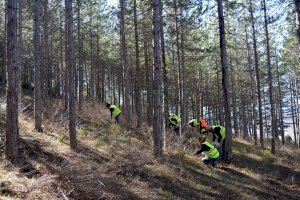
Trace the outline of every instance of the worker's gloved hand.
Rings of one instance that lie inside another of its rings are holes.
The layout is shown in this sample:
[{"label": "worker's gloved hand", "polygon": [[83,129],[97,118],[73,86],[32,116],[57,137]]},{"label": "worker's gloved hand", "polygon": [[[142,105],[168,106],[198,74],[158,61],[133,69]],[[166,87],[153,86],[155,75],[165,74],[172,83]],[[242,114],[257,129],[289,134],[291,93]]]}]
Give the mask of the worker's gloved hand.
[{"label": "worker's gloved hand", "polygon": [[205,157],[206,156],[204,152],[202,152],[201,155]]},{"label": "worker's gloved hand", "polygon": [[215,147],[219,147],[220,145],[220,143],[218,142],[213,142],[213,144]]}]

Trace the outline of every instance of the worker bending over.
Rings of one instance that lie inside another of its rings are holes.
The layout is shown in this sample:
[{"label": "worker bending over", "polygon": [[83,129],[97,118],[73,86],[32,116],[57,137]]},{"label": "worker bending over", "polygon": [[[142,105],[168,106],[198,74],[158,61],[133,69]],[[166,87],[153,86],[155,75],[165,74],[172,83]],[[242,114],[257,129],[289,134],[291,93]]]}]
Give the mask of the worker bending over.
[{"label": "worker bending over", "polygon": [[195,154],[195,155],[199,155],[203,153],[205,157],[200,160],[205,164],[210,165],[213,167],[216,167],[216,162],[219,156],[219,152],[216,147],[207,140],[206,141],[207,135],[203,134],[201,134],[201,135],[199,138],[200,148]]},{"label": "worker bending over", "polygon": [[206,134],[207,132],[207,123],[205,119],[199,119],[201,120],[195,119],[193,119],[189,121],[189,126],[191,126],[193,128],[197,128],[197,130],[198,130],[200,134]]},{"label": "worker bending over", "polygon": [[[219,125],[215,125],[207,129],[208,133],[212,133],[213,137],[213,139],[212,140],[214,145],[218,147],[222,145],[221,149],[222,151],[221,155],[221,159],[223,159],[225,156],[225,144],[226,130],[224,126]],[[217,139],[217,143],[216,141]]]},{"label": "worker bending over", "polygon": [[121,109],[117,106],[112,104],[106,103],[106,107],[109,108],[109,109],[111,113],[111,117],[114,117],[115,119],[116,124],[119,124],[119,120],[121,120],[119,118],[121,114]]},{"label": "worker bending over", "polygon": [[174,114],[170,113],[168,118],[169,120],[168,128],[169,126],[169,128],[174,130],[175,133],[180,134],[180,125],[181,121],[180,117]]}]

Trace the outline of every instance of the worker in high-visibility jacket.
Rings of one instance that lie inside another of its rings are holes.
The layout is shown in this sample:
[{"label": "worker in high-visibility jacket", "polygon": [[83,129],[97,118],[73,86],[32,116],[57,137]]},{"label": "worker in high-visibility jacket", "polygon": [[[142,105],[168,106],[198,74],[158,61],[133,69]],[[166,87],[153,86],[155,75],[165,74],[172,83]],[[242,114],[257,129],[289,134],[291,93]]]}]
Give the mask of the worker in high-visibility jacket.
[{"label": "worker in high-visibility jacket", "polygon": [[121,109],[117,106],[112,104],[106,103],[106,107],[109,108],[109,109],[111,113],[111,117],[114,117],[115,119],[116,124],[119,124],[119,120],[121,120],[119,118],[121,114]]},{"label": "worker in high-visibility jacket", "polygon": [[180,125],[181,121],[180,117],[172,113],[170,113],[168,118],[169,120],[168,128],[169,126],[169,128],[174,130],[174,133],[175,131],[178,135],[180,132]]},{"label": "worker in high-visibility jacket", "polygon": [[201,120],[195,119],[191,119],[193,120],[190,120],[188,124],[189,124],[189,126],[193,128],[197,128],[197,130],[198,130],[200,134],[206,134],[207,132],[207,123],[205,119],[199,119]]},{"label": "worker in high-visibility jacket", "polygon": [[207,138],[207,135],[203,134],[202,133],[200,139],[199,137],[200,149],[197,151],[196,151],[195,155],[198,155],[203,154],[205,157],[200,160],[205,164],[210,165],[214,167],[216,167],[216,162],[219,156],[219,152],[215,146],[205,138]]},{"label": "worker in high-visibility jacket", "polygon": [[208,131],[207,129],[208,133],[212,133],[213,138],[212,140],[214,145],[217,147],[221,146],[221,151],[222,151],[221,155],[221,159],[223,159],[225,155],[225,144],[226,132],[226,128],[224,126],[218,125],[214,125],[210,127],[209,126]]}]

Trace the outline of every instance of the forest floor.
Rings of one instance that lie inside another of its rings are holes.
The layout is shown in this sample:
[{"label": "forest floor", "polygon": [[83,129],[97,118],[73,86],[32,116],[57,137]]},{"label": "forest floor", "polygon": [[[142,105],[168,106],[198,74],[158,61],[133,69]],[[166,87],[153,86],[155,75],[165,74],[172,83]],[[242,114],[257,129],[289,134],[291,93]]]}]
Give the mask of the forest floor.
[{"label": "forest floor", "polygon": [[23,113],[20,119],[20,134],[21,138],[20,145],[20,162],[16,165],[12,165],[4,159],[3,150],[3,145],[5,121],[5,110],[1,109],[0,120],[0,199],[92,199],[252,199],[300,199],[300,150],[290,147],[278,147],[276,156],[271,155],[268,150],[262,150],[249,142],[236,138],[234,142],[234,152],[233,163],[229,165],[219,163],[215,170],[201,163],[200,158],[192,155],[195,149],[185,148],[180,142],[176,142],[178,138],[170,136],[171,140],[167,140],[167,147],[164,161],[156,161],[152,154],[151,130],[145,126],[142,130],[131,129],[127,130],[114,124],[111,120],[107,111],[97,104],[87,103],[83,112],[78,114],[77,127],[78,151],[72,152],[68,146],[67,114],[61,110],[62,104],[56,99],[46,105],[48,112],[43,113],[44,133],[39,133],[34,130],[34,121],[32,117],[32,103],[24,105]]}]

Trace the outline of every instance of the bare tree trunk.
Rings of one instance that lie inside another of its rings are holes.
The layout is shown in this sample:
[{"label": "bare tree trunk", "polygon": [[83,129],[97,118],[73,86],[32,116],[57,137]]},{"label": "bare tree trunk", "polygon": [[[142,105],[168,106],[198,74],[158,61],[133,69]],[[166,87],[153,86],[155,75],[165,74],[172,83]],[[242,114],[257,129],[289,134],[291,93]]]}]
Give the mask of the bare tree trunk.
[{"label": "bare tree trunk", "polygon": [[229,101],[230,97],[229,98],[228,83],[228,70],[227,55],[226,46],[225,29],[225,25],[223,11],[223,4],[222,0],[218,0],[218,11],[219,23],[220,43],[221,56],[222,70],[222,78],[224,97],[225,120],[226,131],[225,158],[224,157],[225,162],[230,163],[231,163],[232,157],[232,135],[231,118],[231,114],[229,105]]},{"label": "bare tree trunk", "polygon": [[[230,72],[231,78],[231,92],[232,98],[231,96],[232,101],[233,117],[234,130],[234,134],[237,135],[239,134],[238,121],[238,113],[237,109],[238,105],[236,98],[238,95],[236,94],[236,90],[238,94],[238,88],[236,88],[240,84],[234,84],[236,83],[235,78],[235,68],[233,64],[231,64],[231,74]],[[236,67],[237,70],[238,68],[238,53],[236,33],[236,27],[234,27],[234,33],[236,37],[234,37],[234,41],[235,53],[234,59]],[[237,79],[237,83],[239,82]],[[244,138],[244,134],[243,132],[243,136]],[[231,63],[233,63],[232,61]],[[234,87],[235,85],[236,87]]]},{"label": "bare tree trunk", "polygon": [[294,0],[295,4],[296,18],[297,29],[298,45],[299,50],[300,48],[300,0]]},{"label": "bare tree trunk", "polygon": [[[186,79],[185,60],[185,49],[184,51],[185,45],[185,31],[184,33],[185,27],[185,22],[183,14],[183,11],[186,5],[182,5],[184,8],[181,8],[180,12],[180,16],[181,34],[181,56],[181,67],[182,79],[181,83],[182,93],[181,101],[182,111],[182,124],[186,124],[188,121],[188,104],[186,86]],[[183,3],[182,1],[181,3]]]},{"label": "bare tree trunk", "polygon": [[[98,32],[99,32],[98,28],[97,27],[96,38],[96,48],[95,65],[95,101],[96,99],[99,103],[100,101],[100,63],[99,59],[100,45],[100,40]],[[113,78],[113,73],[112,75],[112,80]],[[114,94],[114,89],[113,92]]]},{"label": "bare tree trunk", "polygon": [[[299,78],[296,77],[295,86],[296,87],[295,94],[296,92],[295,98],[297,103],[296,104],[295,110],[296,112],[295,116],[296,122],[296,127],[298,134],[298,149],[300,146],[300,109],[298,96],[299,90],[298,88]],[[297,30],[298,44],[298,48],[299,58],[300,56],[300,0],[294,0],[295,2],[296,18]]]},{"label": "bare tree trunk", "polygon": [[[64,49],[63,35],[63,31],[62,28],[63,30],[62,19],[63,13],[60,13],[60,55],[59,57],[60,61],[60,65],[59,69],[60,67],[59,82],[59,94],[64,94],[65,91],[64,88],[63,74],[64,70],[64,61],[63,56],[64,58],[63,54],[64,52],[63,48]],[[60,87],[63,87],[62,90],[63,88],[62,92]],[[65,106],[66,108],[66,105]]]},{"label": "bare tree trunk", "polygon": [[297,137],[296,124],[295,115],[294,100],[293,85],[293,81],[290,75],[290,100],[291,105],[292,119],[293,126],[294,136],[294,141],[296,147],[297,145]]},{"label": "bare tree trunk", "polygon": [[7,86],[6,82],[7,78],[7,49],[8,43],[7,45],[8,37],[7,33],[8,33],[7,29],[8,25],[7,27],[8,18],[7,20],[8,16],[8,11],[7,7],[8,9],[7,2],[9,1],[5,1],[5,11],[4,16],[5,14],[4,19],[4,30],[5,34],[4,47],[3,57],[4,55],[3,62],[3,71],[2,76],[3,74],[2,80],[2,84],[4,87],[5,89]]},{"label": "bare tree trunk", "polygon": [[[231,85],[230,83],[232,92],[231,96],[232,95],[231,99],[232,99],[233,116],[234,132],[234,133],[236,136],[239,135],[238,120],[237,104],[236,100],[236,96],[235,89],[237,88],[234,88],[235,83],[234,76],[235,71],[234,70],[233,64],[230,64],[231,68],[232,67],[230,75],[231,79]],[[237,65],[237,62],[236,63]]]},{"label": "bare tree trunk", "polygon": [[135,36],[135,42],[136,60],[136,67],[135,86],[135,99],[137,118],[137,128],[140,128],[142,123],[142,112],[141,95],[140,87],[141,81],[141,77],[140,62],[140,58],[139,39],[138,30],[137,13],[137,9],[136,0],[134,0],[134,18]]},{"label": "bare tree trunk", "polygon": [[51,66],[50,62],[49,45],[49,39],[48,20],[48,0],[44,0],[43,3],[43,7],[44,15],[43,20],[44,42],[44,63],[43,72],[44,78],[43,76],[44,83],[42,84],[43,86],[42,88],[44,92],[43,93],[44,97],[49,95],[50,94],[51,80]]},{"label": "bare tree trunk", "polygon": [[77,5],[78,9],[77,16],[77,28],[78,46],[78,61],[79,67],[78,65],[79,71],[79,101],[78,99],[79,107],[79,111],[82,111],[83,97],[83,38],[81,34],[81,17],[80,13],[81,7],[81,0],[77,0]]},{"label": "bare tree trunk", "polygon": [[129,71],[130,71],[128,62],[127,57],[127,49],[125,33],[125,19],[124,15],[125,11],[125,2],[124,0],[120,0],[120,30],[121,48],[121,52],[122,56],[121,56],[123,68],[124,70],[125,87],[123,88],[125,89],[124,94],[125,95],[124,108],[125,112],[124,112],[127,125],[130,125],[131,119],[131,112],[130,97],[130,93],[129,86],[130,88],[129,81],[130,77],[129,76]]},{"label": "bare tree trunk", "polygon": [[266,2],[267,1],[263,0],[264,16],[266,40],[267,57],[268,73],[269,92],[270,105],[271,107],[271,120],[272,134],[272,138],[271,153],[274,154],[275,154],[275,140],[276,124],[275,113],[273,97],[273,86],[272,82],[273,78],[272,73],[272,68],[271,64],[270,51],[269,40],[268,25],[266,9]]},{"label": "bare tree trunk", "polygon": [[177,0],[175,0],[174,5],[175,6],[174,10],[175,18],[176,36],[176,53],[177,59],[178,75],[177,79],[175,85],[176,83],[176,97],[177,97],[176,101],[178,101],[175,103],[180,105],[177,108],[176,112],[182,116],[180,117],[183,117],[182,112],[182,88],[181,83],[182,85],[182,79],[180,53],[179,35],[179,31],[178,8]]},{"label": "bare tree trunk", "polygon": [[263,92],[263,105],[265,109],[264,110],[264,120],[267,134],[267,138],[269,138],[269,131],[268,122],[267,111],[266,107],[267,105],[267,101],[266,96]]},{"label": "bare tree trunk", "polygon": [[167,73],[167,67],[165,50],[165,46],[164,29],[163,10],[163,4],[164,3],[160,2],[159,12],[160,18],[161,40],[161,47],[162,55],[163,73],[163,84],[164,102],[164,119],[165,127],[168,123],[169,105],[169,95],[168,88],[169,86]]},{"label": "bare tree trunk", "polygon": [[34,111],[35,125],[35,129],[40,132],[42,131],[41,123],[42,107],[42,96],[41,89],[42,91],[41,84],[41,45],[40,34],[41,34],[40,30],[40,26],[41,18],[40,20],[41,12],[41,1],[39,0],[35,0],[34,11],[35,16],[34,19],[34,53],[35,63],[34,94]]},{"label": "bare tree trunk", "polygon": [[23,15],[22,11],[23,7],[23,0],[19,0],[18,5],[18,53],[18,63],[19,67],[18,88],[18,99],[19,103],[18,108],[19,106],[19,112],[21,112],[22,94],[22,79],[23,61],[23,56],[22,58],[23,50],[23,38],[22,34],[23,22]]},{"label": "bare tree trunk", "polygon": [[19,70],[17,52],[18,43],[17,42],[17,6],[18,0],[10,0],[6,2],[7,16],[7,82],[7,97],[6,101],[7,101],[6,113],[7,117],[6,122],[6,150],[5,148],[6,158],[8,159],[13,163],[17,162],[19,158],[18,151],[18,139],[19,134],[18,119],[18,86]]},{"label": "bare tree trunk", "polygon": [[[65,65],[64,73],[61,75],[64,77],[62,77],[64,85],[63,91],[64,99],[64,110],[66,111],[68,110],[69,94],[68,90],[69,86],[68,76],[67,78],[68,73],[68,65]],[[63,42],[63,32],[62,30],[60,34],[61,40],[61,54],[62,62],[65,63],[67,62],[65,58],[63,62],[63,46],[64,46],[66,50],[66,42]],[[61,27],[63,30],[63,12],[61,15]],[[66,22],[65,24],[65,30],[66,28]],[[66,59],[66,54],[65,57]]]},{"label": "bare tree trunk", "polygon": [[258,99],[259,117],[260,136],[260,140],[261,148],[264,148],[264,142],[263,125],[263,121],[262,102],[261,92],[260,79],[260,74],[258,57],[257,46],[256,33],[254,20],[252,4],[252,0],[250,0],[250,9],[249,9],[251,20],[253,36],[253,40],[254,58],[255,64],[256,78],[256,82]]},{"label": "bare tree trunk", "polygon": [[147,85],[147,120],[148,124],[152,124],[153,118],[153,88],[151,87],[153,82],[152,74],[153,72],[153,67],[150,63],[149,61],[148,44],[149,44],[145,34],[144,48],[144,52],[146,72],[146,79],[148,84]]},{"label": "bare tree trunk", "polygon": [[281,78],[279,70],[279,66],[277,54],[276,57],[277,74],[278,90],[279,106],[280,123],[281,135],[282,139],[282,143],[284,146],[285,142],[285,136],[284,127],[283,112],[282,97],[281,82],[280,78]]},{"label": "bare tree trunk", "polygon": [[[255,108],[257,103],[256,94],[254,90],[255,84],[256,86],[255,82],[253,74],[254,74],[252,66],[250,51],[251,50],[250,47],[248,40],[248,38],[247,27],[245,26],[246,37],[247,55],[249,69],[251,85],[250,84],[251,89],[251,93],[252,111],[252,115],[253,117],[252,121],[253,130],[254,144],[257,145],[257,135],[256,118],[256,108]],[[254,88],[253,86],[254,84]]]},{"label": "bare tree trunk", "polygon": [[300,146],[300,106],[299,97],[300,99],[299,90],[298,92],[300,82],[299,78],[295,77],[295,92],[294,97],[295,95],[296,115],[296,123],[298,135],[298,149]]},{"label": "bare tree trunk", "polygon": [[[90,28],[90,90],[89,94],[92,99],[94,99],[94,89],[95,84],[94,82],[95,72],[94,68],[95,70],[95,64],[93,50],[94,45],[93,38],[94,33],[93,32],[92,28]],[[90,16],[90,26],[92,26],[92,16]]]},{"label": "bare tree trunk", "polygon": [[161,36],[160,28],[159,11],[160,3],[162,3],[158,0],[154,0],[152,1],[153,11],[153,23],[154,45],[154,53],[153,51],[154,59],[154,82],[153,86],[154,96],[154,112],[153,127],[154,149],[154,154],[156,158],[161,159],[163,158],[163,131],[162,127],[163,123],[162,112],[162,78],[161,59],[160,34]]},{"label": "bare tree trunk", "polygon": [[66,58],[67,64],[69,71],[69,123],[70,145],[71,149],[76,149],[77,147],[76,134],[76,127],[75,122],[76,124],[75,101],[75,78],[74,74],[75,69],[73,57],[73,21],[72,4],[72,0],[65,0],[65,4],[66,24],[66,37],[65,37],[67,42],[66,49]]}]

